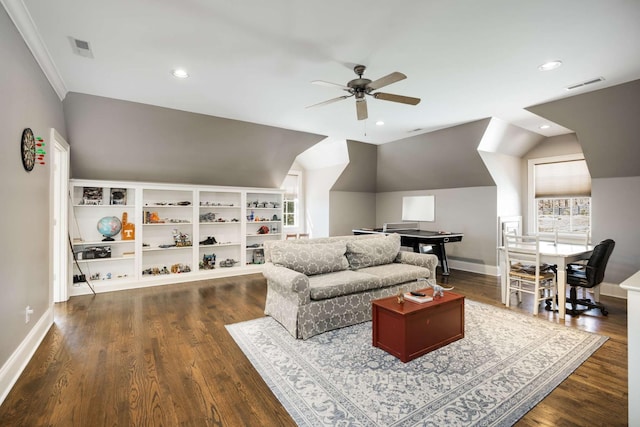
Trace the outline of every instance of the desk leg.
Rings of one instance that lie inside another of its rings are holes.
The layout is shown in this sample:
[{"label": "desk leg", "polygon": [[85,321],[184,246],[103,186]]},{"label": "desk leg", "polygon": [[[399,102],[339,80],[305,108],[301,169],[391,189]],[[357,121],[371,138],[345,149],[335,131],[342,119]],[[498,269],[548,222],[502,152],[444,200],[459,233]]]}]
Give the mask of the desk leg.
[{"label": "desk leg", "polygon": [[560,320],[565,318],[566,304],[566,275],[565,266],[558,265],[557,274],[558,300],[558,311]]},{"label": "desk leg", "polygon": [[445,243],[441,242],[436,245],[439,247],[439,255],[442,266],[442,271],[443,269],[442,276],[446,276],[450,275],[450,271],[448,265],[448,261],[445,248]]},{"label": "desk leg", "polygon": [[501,299],[503,304],[506,304],[507,292],[507,287],[508,273],[506,267],[506,261],[504,255],[504,251],[499,249],[498,259],[499,257],[499,270],[500,274],[501,294]]}]

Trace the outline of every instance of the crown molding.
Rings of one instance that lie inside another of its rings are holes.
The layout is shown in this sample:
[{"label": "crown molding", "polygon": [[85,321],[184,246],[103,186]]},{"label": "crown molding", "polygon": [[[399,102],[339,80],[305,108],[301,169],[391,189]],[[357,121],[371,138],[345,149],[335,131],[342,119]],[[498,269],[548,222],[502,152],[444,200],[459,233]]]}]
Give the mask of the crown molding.
[{"label": "crown molding", "polygon": [[8,14],[48,80],[61,101],[64,99],[68,91],[65,84],[52,59],[23,0],[0,0]]}]

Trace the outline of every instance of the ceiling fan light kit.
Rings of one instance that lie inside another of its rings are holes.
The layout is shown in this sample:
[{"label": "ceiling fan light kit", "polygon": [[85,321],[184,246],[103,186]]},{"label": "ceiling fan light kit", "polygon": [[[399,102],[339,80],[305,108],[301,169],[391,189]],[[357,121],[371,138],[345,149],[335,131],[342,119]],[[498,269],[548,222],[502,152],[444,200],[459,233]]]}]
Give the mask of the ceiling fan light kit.
[{"label": "ceiling fan light kit", "polygon": [[364,120],[368,118],[368,113],[365,95],[371,96],[376,99],[411,105],[416,105],[420,102],[419,98],[405,96],[380,92],[371,93],[374,91],[407,78],[403,73],[395,72],[373,81],[362,76],[367,68],[363,65],[355,65],[354,71],[358,77],[350,81],[345,85],[338,84],[317,80],[311,82],[314,84],[330,87],[339,88],[349,93],[349,94],[308,106],[308,108],[325,105],[355,96],[356,100],[356,112],[358,120]]}]

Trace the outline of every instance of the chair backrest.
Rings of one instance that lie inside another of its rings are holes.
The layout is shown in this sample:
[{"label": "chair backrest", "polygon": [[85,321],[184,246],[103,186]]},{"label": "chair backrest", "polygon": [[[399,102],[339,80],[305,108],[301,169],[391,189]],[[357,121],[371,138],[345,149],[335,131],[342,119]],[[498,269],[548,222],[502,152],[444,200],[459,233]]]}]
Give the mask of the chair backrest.
[{"label": "chair backrest", "polygon": [[592,254],[587,263],[586,276],[589,288],[595,286],[603,282],[606,266],[615,246],[615,242],[611,239],[607,239],[602,241],[594,247]]},{"label": "chair backrest", "polygon": [[538,236],[522,236],[504,232],[505,253],[508,267],[510,268],[515,265],[526,266],[530,266],[536,269],[530,273],[532,274],[539,275],[540,261],[539,244],[539,240]]}]

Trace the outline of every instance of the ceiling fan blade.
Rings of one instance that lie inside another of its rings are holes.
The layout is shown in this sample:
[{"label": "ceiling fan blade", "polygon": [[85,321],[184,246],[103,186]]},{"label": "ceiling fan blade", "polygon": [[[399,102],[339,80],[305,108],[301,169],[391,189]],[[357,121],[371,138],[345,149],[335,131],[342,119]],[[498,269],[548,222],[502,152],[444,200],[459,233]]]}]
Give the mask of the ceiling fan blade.
[{"label": "ceiling fan blade", "polygon": [[366,85],[367,89],[375,90],[391,84],[396,82],[407,78],[407,76],[402,73],[398,72],[394,72],[386,76],[380,78]]},{"label": "ceiling fan blade", "polygon": [[310,108],[320,106],[329,104],[345,99],[350,97],[352,95],[346,95],[342,96],[325,101],[315,104],[306,107],[306,108]]},{"label": "ceiling fan blade", "polygon": [[361,100],[357,100],[356,103],[357,119],[360,120],[364,120],[368,118],[368,111],[366,101],[363,97]]},{"label": "ceiling fan blade", "polygon": [[409,97],[400,95],[385,93],[379,92],[372,95],[374,98],[389,101],[407,104],[413,105],[417,105],[421,100],[420,98]]},{"label": "ceiling fan blade", "polygon": [[315,80],[310,83],[317,85],[329,87],[338,88],[348,91],[350,90],[350,88],[341,84],[338,84],[324,81],[320,80]]}]

